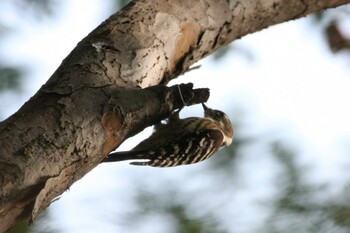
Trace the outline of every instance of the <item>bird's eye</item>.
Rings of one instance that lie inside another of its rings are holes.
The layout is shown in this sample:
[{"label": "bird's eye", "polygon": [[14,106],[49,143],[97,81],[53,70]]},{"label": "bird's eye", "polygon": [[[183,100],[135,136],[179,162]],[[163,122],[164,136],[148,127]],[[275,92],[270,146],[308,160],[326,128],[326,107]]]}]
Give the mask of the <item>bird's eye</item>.
[{"label": "bird's eye", "polygon": [[223,115],[223,113],[219,111],[216,111],[216,115],[215,113],[216,117],[222,117]]}]

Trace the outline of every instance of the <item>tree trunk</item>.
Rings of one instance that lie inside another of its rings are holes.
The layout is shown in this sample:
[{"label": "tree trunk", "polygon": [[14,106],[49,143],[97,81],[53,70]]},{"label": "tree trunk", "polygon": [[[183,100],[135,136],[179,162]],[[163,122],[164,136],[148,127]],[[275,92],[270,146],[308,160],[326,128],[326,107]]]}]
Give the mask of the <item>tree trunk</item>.
[{"label": "tree trunk", "polygon": [[172,79],[183,73],[195,62],[212,53],[217,49],[249,33],[255,32],[274,24],[302,17],[310,13],[350,2],[350,0],[258,0],[254,1],[222,0],[191,1],[183,0],[143,0],[133,2],[101,24],[77,45],[47,82],[20,110],[0,124],[0,232],[4,232],[16,224],[22,218],[34,219],[41,211],[49,205],[51,200],[69,188],[72,183],[79,179],[98,164],[108,153],[116,148],[127,138],[168,116],[174,109],[184,106],[206,101],[210,93],[205,89],[193,90],[191,85],[168,87],[158,84],[166,84]]}]

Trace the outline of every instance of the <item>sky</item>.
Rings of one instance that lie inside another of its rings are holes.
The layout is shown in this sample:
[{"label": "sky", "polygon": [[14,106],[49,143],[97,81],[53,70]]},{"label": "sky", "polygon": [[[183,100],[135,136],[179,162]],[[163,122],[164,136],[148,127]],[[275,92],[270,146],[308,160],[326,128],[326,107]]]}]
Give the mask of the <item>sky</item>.
[{"label": "sky", "polygon": [[[347,181],[338,177],[350,177],[344,172],[349,165],[347,158],[350,151],[350,109],[348,104],[350,97],[349,54],[333,55],[327,47],[318,25],[310,23],[307,18],[277,25],[245,37],[234,43],[252,55],[235,50],[218,62],[209,57],[199,62],[201,68],[190,72],[171,82],[171,84],[193,82],[196,87],[210,87],[212,93],[207,105],[227,112],[235,125],[235,118],[243,114],[246,133],[254,134],[266,140],[277,138],[286,141],[302,155],[298,157],[300,164],[312,165],[309,179],[318,182],[341,183]],[[6,116],[14,112],[40,88],[79,41],[107,17],[111,12],[107,1],[90,0],[88,4],[82,0],[72,0],[61,5],[60,13],[55,17],[39,24],[28,17],[16,18],[5,1],[0,3],[1,17],[16,25],[16,31],[2,43],[0,59],[5,59],[9,63],[27,64],[30,68],[24,91],[20,96],[14,94],[0,95],[1,102],[6,106]],[[111,203],[104,200],[112,200],[116,190],[123,190],[131,184],[120,179],[116,181],[115,176],[120,177],[127,176],[132,172],[134,176],[151,177],[155,174],[167,177],[175,182],[179,182],[173,173],[189,172],[189,167],[172,170],[154,170],[147,168],[134,168],[125,163],[116,165],[100,165],[78,182],[57,202],[52,205],[51,211],[57,215],[56,223],[64,222],[64,232],[93,232],[102,228],[107,232],[113,232],[116,228],[102,220],[111,218],[107,212],[100,211],[94,212],[92,206],[110,208]],[[270,175],[269,170],[274,166],[259,157],[260,164],[255,165],[267,168],[264,172],[251,176],[251,184],[265,185]],[[181,112],[182,117],[202,114],[200,106],[194,106]],[[117,192],[119,200],[111,204],[119,208],[131,198],[125,193]],[[118,149],[127,150],[135,144],[134,139],[126,142]],[[248,156],[242,169],[248,169],[254,157]],[[249,203],[247,193],[241,193],[242,203]],[[265,188],[251,195],[269,195]],[[71,219],[75,215],[85,215],[77,221]],[[254,220],[247,218],[241,222],[250,222]],[[162,232],[162,227],[156,230],[150,226],[156,232]],[[194,172],[201,165],[194,165]],[[158,184],[150,183],[151,188]],[[80,10],[82,3],[85,11]],[[100,221],[88,221],[96,218]],[[140,135],[137,140],[145,136]],[[112,177],[105,174],[114,174]]]}]

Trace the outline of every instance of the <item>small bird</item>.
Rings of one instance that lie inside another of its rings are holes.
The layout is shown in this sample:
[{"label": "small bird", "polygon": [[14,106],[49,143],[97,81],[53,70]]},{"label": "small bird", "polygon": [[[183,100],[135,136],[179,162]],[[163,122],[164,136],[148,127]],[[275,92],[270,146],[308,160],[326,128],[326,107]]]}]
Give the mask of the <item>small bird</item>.
[{"label": "small bird", "polygon": [[233,139],[234,131],[231,121],[225,113],[219,110],[210,109],[204,104],[202,104],[204,111],[204,117],[192,117],[181,119],[179,117],[180,109],[172,114],[166,123],[160,123],[155,125],[153,134],[148,138],[141,142],[130,151],[117,152],[109,154],[102,162],[109,162],[129,160],[149,160],[145,161],[131,162],[132,165],[146,165],[156,167],[171,167],[196,163],[207,159],[224,146],[230,145]]}]

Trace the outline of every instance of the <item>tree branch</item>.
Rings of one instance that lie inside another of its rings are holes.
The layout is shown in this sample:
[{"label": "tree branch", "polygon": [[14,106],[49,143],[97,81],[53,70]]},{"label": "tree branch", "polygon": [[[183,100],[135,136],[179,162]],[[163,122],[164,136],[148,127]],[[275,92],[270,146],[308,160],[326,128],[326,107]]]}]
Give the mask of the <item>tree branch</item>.
[{"label": "tree branch", "polygon": [[232,41],[245,35],[278,23],[304,16],[310,13],[350,2],[350,0],[325,0],[321,1],[309,0],[260,0],[255,1],[221,0],[192,1],[178,0],[141,0],[132,2],[119,12],[113,15],[83,39],[62,63],[48,81],[17,113],[0,123],[0,186],[2,187],[0,195],[0,232],[6,231],[21,218],[35,217],[49,204],[52,199],[68,189],[70,185],[96,166],[109,152],[117,147],[128,137],[135,134],[145,127],[167,117],[176,108],[206,101],[209,96],[208,89],[192,89],[192,85],[180,85],[181,95],[178,87],[156,86],[160,84],[166,84],[172,79],[185,72],[192,64]]}]

